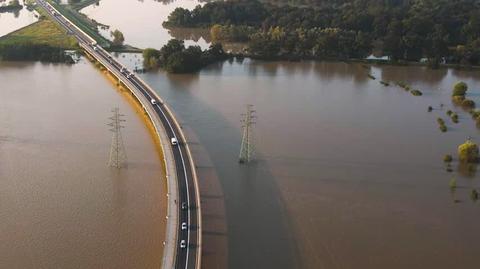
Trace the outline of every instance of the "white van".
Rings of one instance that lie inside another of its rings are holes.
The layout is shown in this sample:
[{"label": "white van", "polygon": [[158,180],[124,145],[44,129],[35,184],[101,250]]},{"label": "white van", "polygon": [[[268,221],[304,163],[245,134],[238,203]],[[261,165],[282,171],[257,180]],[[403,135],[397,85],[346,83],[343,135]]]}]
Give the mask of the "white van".
[{"label": "white van", "polygon": [[178,145],[178,140],[174,137],[171,138],[171,143],[173,146]]}]

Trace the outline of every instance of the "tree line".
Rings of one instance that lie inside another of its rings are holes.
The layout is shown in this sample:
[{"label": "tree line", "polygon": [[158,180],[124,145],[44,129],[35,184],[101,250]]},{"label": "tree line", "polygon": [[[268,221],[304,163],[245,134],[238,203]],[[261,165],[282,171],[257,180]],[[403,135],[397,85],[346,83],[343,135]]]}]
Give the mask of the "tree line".
[{"label": "tree line", "polygon": [[0,44],[0,60],[19,61],[36,61],[56,63],[74,63],[72,57],[66,54],[62,48],[55,47],[43,44],[24,43],[20,44]]},{"label": "tree line", "polygon": [[302,2],[315,2],[315,7],[293,6],[286,4],[278,5],[251,0],[237,0],[206,3],[191,10],[180,8],[175,9],[164,23],[166,27],[215,27],[213,33],[223,41],[242,41],[247,39],[249,54],[254,57],[271,58],[291,57],[296,58],[362,58],[374,52],[388,57],[394,61],[418,61],[425,57],[433,66],[441,62],[469,65],[480,65],[480,5],[478,0],[355,0],[351,1],[315,0]]}]

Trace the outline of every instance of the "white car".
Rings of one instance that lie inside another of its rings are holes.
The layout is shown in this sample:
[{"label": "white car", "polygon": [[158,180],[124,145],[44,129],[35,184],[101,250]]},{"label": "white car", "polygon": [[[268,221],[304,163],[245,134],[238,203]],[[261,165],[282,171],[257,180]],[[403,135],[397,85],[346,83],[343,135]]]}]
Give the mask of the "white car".
[{"label": "white car", "polygon": [[182,202],[181,208],[183,209],[181,210],[186,210],[187,209],[187,205],[186,202]]},{"label": "white car", "polygon": [[181,230],[186,230],[187,228],[187,223],[185,222],[184,221],[181,225]]},{"label": "white car", "polygon": [[171,139],[171,143],[173,146],[178,145],[178,141],[177,138],[173,137]]},{"label": "white car", "polygon": [[186,241],[185,240],[181,240],[180,245],[181,248],[186,248]]},{"label": "white car", "polygon": [[152,105],[156,105],[157,103],[157,101],[155,99],[151,99],[151,103]]}]

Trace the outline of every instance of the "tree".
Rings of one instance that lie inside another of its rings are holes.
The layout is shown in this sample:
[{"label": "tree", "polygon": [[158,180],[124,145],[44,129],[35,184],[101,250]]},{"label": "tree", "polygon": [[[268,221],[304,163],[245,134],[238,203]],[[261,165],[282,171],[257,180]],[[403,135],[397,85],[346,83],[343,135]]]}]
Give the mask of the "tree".
[{"label": "tree", "polygon": [[158,50],[150,48],[146,48],[148,49],[143,50],[144,66],[146,69],[150,69],[154,68],[158,66],[158,59],[160,55],[160,53]]},{"label": "tree", "polygon": [[213,41],[219,41],[223,40],[222,30],[222,26],[218,24],[216,24],[212,26],[210,30],[210,35]]},{"label": "tree", "polygon": [[452,96],[465,96],[466,93],[468,89],[468,85],[465,82],[461,81],[462,82],[457,82],[454,86],[452,94]]},{"label": "tree", "polygon": [[11,0],[8,5],[11,6],[19,6],[20,5],[19,0]]},{"label": "tree", "polygon": [[123,33],[118,30],[118,29],[112,32],[111,33],[112,38],[113,36],[113,40],[112,42],[114,46],[122,46],[125,39]]},{"label": "tree", "polygon": [[467,141],[459,146],[458,149],[459,160],[464,163],[474,163],[478,161],[479,155],[479,150],[478,145],[469,139]]}]

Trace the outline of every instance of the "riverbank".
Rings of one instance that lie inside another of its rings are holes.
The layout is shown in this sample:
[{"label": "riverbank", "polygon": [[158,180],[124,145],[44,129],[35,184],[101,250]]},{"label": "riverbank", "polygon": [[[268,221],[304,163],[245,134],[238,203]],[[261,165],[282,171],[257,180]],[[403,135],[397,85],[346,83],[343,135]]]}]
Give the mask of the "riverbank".
[{"label": "riverbank", "polygon": [[67,50],[75,50],[79,48],[76,39],[72,36],[69,35],[55,23],[48,19],[43,18],[39,21],[4,36],[0,38],[0,45],[13,45],[26,44],[24,43],[46,45]]}]

